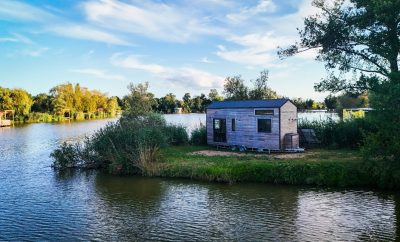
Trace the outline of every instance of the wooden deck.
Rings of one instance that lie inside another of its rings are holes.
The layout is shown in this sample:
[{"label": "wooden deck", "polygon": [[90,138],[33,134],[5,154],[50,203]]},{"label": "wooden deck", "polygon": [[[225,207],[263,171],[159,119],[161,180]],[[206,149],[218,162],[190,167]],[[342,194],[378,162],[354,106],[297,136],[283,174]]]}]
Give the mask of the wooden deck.
[{"label": "wooden deck", "polygon": [[0,120],[0,127],[4,127],[11,126],[11,120]]}]

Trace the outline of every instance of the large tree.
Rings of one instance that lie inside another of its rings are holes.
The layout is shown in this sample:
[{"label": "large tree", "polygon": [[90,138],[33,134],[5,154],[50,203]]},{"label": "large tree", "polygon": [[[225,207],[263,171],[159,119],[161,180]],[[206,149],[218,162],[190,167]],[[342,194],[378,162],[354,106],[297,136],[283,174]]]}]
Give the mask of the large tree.
[{"label": "large tree", "polygon": [[[306,18],[304,22],[304,28],[299,30],[301,40],[288,48],[279,50],[280,57],[291,56],[312,49],[318,50],[317,60],[324,62],[327,69],[330,73],[327,78],[315,86],[316,90],[336,92],[344,90],[351,92],[359,92],[369,90],[375,90],[384,82],[398,80],[392,76],[398,76],[399,72],[398,62],[400,46],[400,0],[336,0],[332,1],[314,0],[312,4],[320,10],[318,14]],[[354,72],[357,78],[347,78],[344,74],[350,72]]]},{"label": "large tree", "polygon": [[[317,59],[325,63],[326,68],[330,73],[326,79],[315,85],[316,90],[333,92],[346,91],[350,93],[361,93],[368,90],[371,97],[370,102],[375,111],[371,113],[371,120],[376,128],[374,132],[368,134],[364,149],[368,157],[383,157],[387,160],[396,161],[400,166],[400,126],[400,80],[399,66],[400,38],[400,0],[336,0],[330,1],[314,0],[312,4],[320,10],[318,14],[305,18],[304,27],[299,32],[301,41],[286,49],[281,49],[279,53],[281,57],[291,56],[315,48],[318,52]],[[347,78],[351,75],[355,78]]]},{"label": "large tree", "polygon": [[267,99],[274,99],[278,98],[276,91],[272,90],[268,85],[269,78],[269,74],[268,70],[264,70],[260,72],[260,76],[256,79],[252,81],[254,86],[252,90],[250,90],[249,94],[249,98],[252,99],[258,100]]},{"label": "large tree", "polygon": [[244,80],[239,76],[235,76],[233,77],[227,77],[225,80],[224,89],[224,93],[226,97],[227,100],[244,100],[248,99],[248,87],[244,84]]}]

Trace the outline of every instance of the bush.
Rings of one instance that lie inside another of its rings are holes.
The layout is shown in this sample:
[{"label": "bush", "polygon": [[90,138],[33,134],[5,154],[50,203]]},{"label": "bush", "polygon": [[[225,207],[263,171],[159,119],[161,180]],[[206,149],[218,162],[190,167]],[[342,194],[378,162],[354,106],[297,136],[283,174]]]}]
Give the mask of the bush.
[{"label": "bush", "polygon": [[77,165],[79,160],[79,156],[77,151],[77,147],[71,144],[64,142],[61,146],[50,154],[50,156],[54,158],[55,162],[53,163],[53,167],[60,169],[71,168],[77,167]]},{"label": "bush", "polygon": [[166,133],[168,137],[168,143],[172,144],[173,145],[185,145],[189,143],[189,139],[188,134],[185,128],[186,127],[174,125],[168,125],[166,128]]},{"label": "bush", "polygon": [[55,159],[54,166],[63,168],[68,167],[99,168],[113,173],[136,174],[146,173],[148,169],[157,158],[159,148],[171,144],[184,144],[188,143],[188,136],[186,130],[180,126],[171,126],[167,125],[165,120],[160,114],[147,114],[140,116],[131,116],[128,118],[123,118],[115,123],[110,123],[85,140],[83,144],[68,145],[64,144],[53,152],[52,157]]},{"label": "bush", "polygon": [[319,121],[303,121],[299,123],[298,128],[303,129],[307,128],[310,129],[314,129],[317,137],[321,142],[321,145],[325,147],[338,148],[350,148],[355,149],[359,148],[364,144],[365,140],[365,133],[374,130],[373,126],[369,119],[365,118],[360,118],[356,119],[342,121],[334,121],[331,119]]},{"label": "bush", "polygon": [[194,145],[207,145],[207,133],[206,126],[202,125],[198,128],[193,130],[191,134],[190,143]]}]

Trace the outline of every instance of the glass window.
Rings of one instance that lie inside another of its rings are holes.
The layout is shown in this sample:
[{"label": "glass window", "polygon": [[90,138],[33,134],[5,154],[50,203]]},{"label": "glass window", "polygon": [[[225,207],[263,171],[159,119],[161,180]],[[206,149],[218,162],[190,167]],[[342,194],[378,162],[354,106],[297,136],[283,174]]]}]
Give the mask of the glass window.
[{"label": "glass window", "polygon": [[236,120],[234,119],[232,119],[232,131],[236,131]]},{"label": "glass window", "polygon": [[274,115],[274,110],[255,110],[255,115]]},{"label": "glass window", "polygon": [[258,132],[267,133],[271,133],[271,119],[258,119]]},{"label": "glass window", "polygon": [[214,119],[214,129],[219,130],[220,128],[220,119]]}]

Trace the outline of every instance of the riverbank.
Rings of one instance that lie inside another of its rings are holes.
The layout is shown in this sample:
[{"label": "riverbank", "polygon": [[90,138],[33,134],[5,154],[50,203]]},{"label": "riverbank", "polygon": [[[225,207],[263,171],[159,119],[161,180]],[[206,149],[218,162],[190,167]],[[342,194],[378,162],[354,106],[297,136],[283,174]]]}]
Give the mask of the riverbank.
[{"label": "riverbank", "polygon": [[376,181],[372,180],[370,175],[362,166],[363,163],[360,155],[357,151],[345,150],[327,150],[321,149],[308,151],[302,154],[263,154],[251,153],[245,154],[233,152],[218,151],[206,146],[171,146],[161,150],[159,158],[159,161],[147,167],[144,175],[149,176],[169,177],[232,183],[239,182],[256,182],[278,184],[305,185],[310,185],[340,187],[371,187],[376,186]]}]

